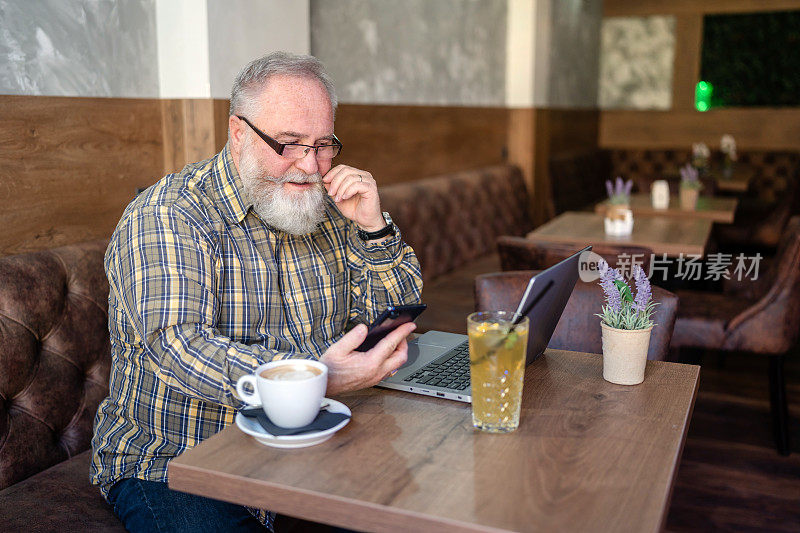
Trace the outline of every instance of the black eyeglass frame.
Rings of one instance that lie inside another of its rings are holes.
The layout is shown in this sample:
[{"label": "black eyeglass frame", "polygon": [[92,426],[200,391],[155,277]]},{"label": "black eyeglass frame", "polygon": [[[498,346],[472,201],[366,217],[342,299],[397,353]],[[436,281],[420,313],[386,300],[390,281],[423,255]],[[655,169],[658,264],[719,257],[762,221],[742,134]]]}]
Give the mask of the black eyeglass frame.
[{"label": "black eyeglass frame", "polygon": [[[323,145],[319,146],[307,145],[299,143],[281,143],[268,135],[259,129],[246,118],[240,115],[234,115],[243,121],[267,144],[279,155],[283,155],[284,148],[287,146],[302,146],[309,149],[313,149],[317,158],[319,149],[330,145]],[[338,146],[338,151],[333,157],[339,156],[343,148],[343,145],[335,135],[332,135],[333,145]],[[308,154],[308,150],[306,151],[300,159]]]}]

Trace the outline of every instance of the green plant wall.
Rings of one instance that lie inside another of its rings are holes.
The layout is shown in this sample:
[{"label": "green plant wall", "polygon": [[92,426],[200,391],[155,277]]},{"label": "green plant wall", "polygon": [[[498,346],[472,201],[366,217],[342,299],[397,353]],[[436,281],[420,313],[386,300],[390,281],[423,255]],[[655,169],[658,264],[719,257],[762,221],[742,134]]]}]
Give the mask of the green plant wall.
[{"label": "green plant wall", "polygon": [[701,80],[710,82],[714,88],[711,103],[712,107],[769,106],[800,106],[800,11],[705,16],[702,49]]}]

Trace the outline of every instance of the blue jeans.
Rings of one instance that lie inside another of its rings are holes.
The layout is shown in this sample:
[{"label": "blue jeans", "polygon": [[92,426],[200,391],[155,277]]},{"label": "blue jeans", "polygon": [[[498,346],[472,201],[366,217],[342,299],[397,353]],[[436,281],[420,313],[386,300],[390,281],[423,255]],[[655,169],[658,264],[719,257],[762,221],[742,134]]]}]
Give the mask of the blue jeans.
[{"label": "blue jeans", "polygon": [[108,500],[127,530],[133,533],[144,532],[266,532],[266,528],[242,506],[171,490],[166,483],[129,478],[117,482],[110,490]]}]

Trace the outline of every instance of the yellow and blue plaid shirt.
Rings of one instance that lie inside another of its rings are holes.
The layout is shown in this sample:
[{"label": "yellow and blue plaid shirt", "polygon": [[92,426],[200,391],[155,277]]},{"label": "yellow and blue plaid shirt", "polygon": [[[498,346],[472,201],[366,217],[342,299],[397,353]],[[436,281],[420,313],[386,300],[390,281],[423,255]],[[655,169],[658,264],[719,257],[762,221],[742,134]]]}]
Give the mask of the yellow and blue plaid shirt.
[{"label": "yellow and blue plaid shirt", "polygon": [[256,215],[242,190],[242,183],[227,147],[211,159],[187,166],[180,173],[170,174],[138,196],[125,211],[111,239],[104,261],[109,283],[109,325],[112,354],[109,397],[100,404],[95,421],[91,478],[106,496],[113,483],[129,477],[166,482],[168,461],[229,425],[243,404],[234,393],[237,380],[269,360],[287,358],[318,358],[355,323],[369,323],[388,305],[420,302],[422,283],[419,263],[412,249],[401,241],[400,233],[382,243],[365,243],[358,237],[355,224],[343,216],[328,197],[325,219],[314,233],[298,237],[273,229]]}]

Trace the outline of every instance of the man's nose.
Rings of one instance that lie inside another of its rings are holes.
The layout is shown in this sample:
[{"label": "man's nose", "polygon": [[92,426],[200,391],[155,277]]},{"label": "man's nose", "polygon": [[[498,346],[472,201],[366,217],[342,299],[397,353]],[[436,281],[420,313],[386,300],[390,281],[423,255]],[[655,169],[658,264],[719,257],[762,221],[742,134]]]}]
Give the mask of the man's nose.
[{"label": "man's nose", "polygon": [[315,150],[309,149],[307,153],[303,157],[299,159],[295,162],[294,166],[308,175],[318,172],[319,168]]}]

